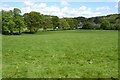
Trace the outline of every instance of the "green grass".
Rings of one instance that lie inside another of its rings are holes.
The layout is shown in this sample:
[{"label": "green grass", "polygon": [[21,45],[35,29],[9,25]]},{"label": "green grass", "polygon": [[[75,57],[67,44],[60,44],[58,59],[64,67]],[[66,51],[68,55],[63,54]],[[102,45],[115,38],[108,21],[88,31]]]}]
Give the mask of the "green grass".
[{"label": "green grass", "polygon": [[3,59],[3,76],[4,78],[8,78],[12,77],[16,78],[20,77],[35,78],[41,77],[42,78],[67,78],[65,77],[74,78],[108,78],[113,77],[117,78],[118,76],[118,31],[112,31],[106,30],[108,31],[92,30],[73,30],[69,31],[62,31],[44,32],[40,32],[36,34],[25,34],[13,36],[7,36],[3,35],[2,40],[3,46],[2,44],[3,49],[2,53]]},{"label": "green grass", "polygon": [[2,79],[2,35],[0,33],[0,79]]}]

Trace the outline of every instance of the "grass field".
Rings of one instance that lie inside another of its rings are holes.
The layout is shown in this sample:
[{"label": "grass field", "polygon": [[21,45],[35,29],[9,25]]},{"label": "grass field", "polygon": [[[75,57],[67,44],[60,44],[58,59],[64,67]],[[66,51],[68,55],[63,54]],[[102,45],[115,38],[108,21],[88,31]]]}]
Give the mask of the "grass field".
[{"label": "grass field", "polygon": [[35,78],[41,77],[42,78],[67,78],[65,77],[74,78],[108,78],[113,77],[117,78],[118,76],[118,31],[112,31],[106,30],[108,31],[96,30],[73,30],[69,31],[62,31],[44,32],[40,32],[36,34],[24,34],[20,35],[10,36],[3,35],[2,40],[2,50],[3,62],[3,77],[5,78],[12,77],[16,78],[20,77]]},{"label": "grass field", "polygon": [[2,79],[2,35],[0,33],[0,79]]}]

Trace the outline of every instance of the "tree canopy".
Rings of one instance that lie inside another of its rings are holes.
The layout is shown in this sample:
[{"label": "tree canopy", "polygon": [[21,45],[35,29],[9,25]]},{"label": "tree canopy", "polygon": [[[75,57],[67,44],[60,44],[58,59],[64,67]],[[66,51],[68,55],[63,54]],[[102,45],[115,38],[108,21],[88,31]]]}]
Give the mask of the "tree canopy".
[{"label": "tree canopy", "polygon": [[[28,13],[24,13],[22,16],[21,11],[21,10],[17,8],[13,8],[15,9],[7,11],[4,10],[0,11],[0,18],[1,18],[0,22],[2,25],[2,33],[5,34],[21,34],[22,32],[26,32],[26,31],[30,33],[34,33],[39,31],[40,29],[41,31],[41,27],[44,31],[50,30],[48,29],[53,30],[59,30],[76,29],[95,29],[99,30],[97,29],[112,30],[120,30],[120,23],[119,25],[120,18],[120,14],[113,14],[105,16],[100,16],[88,18],[82,17],[67,18],[63,17],[65,18],[59,18],[58,16],[48,15],[41,14],[40,12],[32,11]],[[80,26],[78,25],[83,24]]]},{"label": "tree canopy", "polygon": [[33,11],[29,13],[26,13],[23,15],[24,17],[25,24],[27,28],[30,32],[31,33],[37,32],[41,26],[42,20],[42,15],[38,12]]}]

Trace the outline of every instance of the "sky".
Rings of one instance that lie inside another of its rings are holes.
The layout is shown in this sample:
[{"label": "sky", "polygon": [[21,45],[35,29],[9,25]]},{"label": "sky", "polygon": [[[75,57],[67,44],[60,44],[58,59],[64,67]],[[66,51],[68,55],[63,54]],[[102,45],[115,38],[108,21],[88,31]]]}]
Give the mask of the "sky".
[{"label": "sky", "polygon": [[85,2],[81,1],[71,0],[73,1],[69,0],[70,1],[66,0],[60,0],[52,1],[54,0],[50,1],[51,0],[47,1],[39,1],[41,0],[37,1],[32,1],[34,0],[30,1],[31,0],[23,1],[8,1],[4,0],[4,3],[2,0],[0,3],[0,10],[2,10],[2,9],[7,11],[9,10],[13,10],[13,8],[19,8],[22,12],[22,14],[31,12],[32,11],[36,11],[42,13],[40,14],[54,15],[60,17],[60,18],[65,17],[77,17],[81,16],[89,18],[89,17],[102,16],[110,14],[114,14],[118,13],[118,1],[112,1],[114,0],[110,1],[111,0],[107,1],[108,0],[101,1],[97,0],[99,1],[90,1],[90,0]]}]

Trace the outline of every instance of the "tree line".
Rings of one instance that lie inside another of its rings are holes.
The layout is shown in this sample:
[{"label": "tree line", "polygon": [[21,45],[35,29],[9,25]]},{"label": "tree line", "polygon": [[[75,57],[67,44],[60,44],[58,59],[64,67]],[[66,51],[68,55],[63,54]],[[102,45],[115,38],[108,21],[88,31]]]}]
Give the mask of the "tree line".
[{"label": "tree line", "polygon": [[80,22],[81,20],[83,24],[82,29],[89,29],[102,30],[120,30],[120,14],[110,14],[112,15],[102,16],[89,18],[79,17],[75,18],[78,19]]},{"label": "tree line", "polygon": [[35,33],[42,30],[42,31],[53,30],[62,30],[79,29],[94,29],[101,30],[99,29],[108,30],[120,30],[120,25],[119,23],[120,19],[119,14],[116,14],[104,16],[88,18],[82,17],[66,18],[60,18],[57,16],[49,15],[45,15],[35,11],[32,11],[28,13],[26,13],[22,15],[21,14],[21,10],[17,8],[13,8],[15,9],[7,11],[4,10],[0,11],[0,13],[1,15],[2,13],[2,17],[0,14],[0,19],[1,18],[3,19],[1,20],[0,21],[1,24],[2,22],[2,34],[20,34],[24,32],[27,33]]}]

